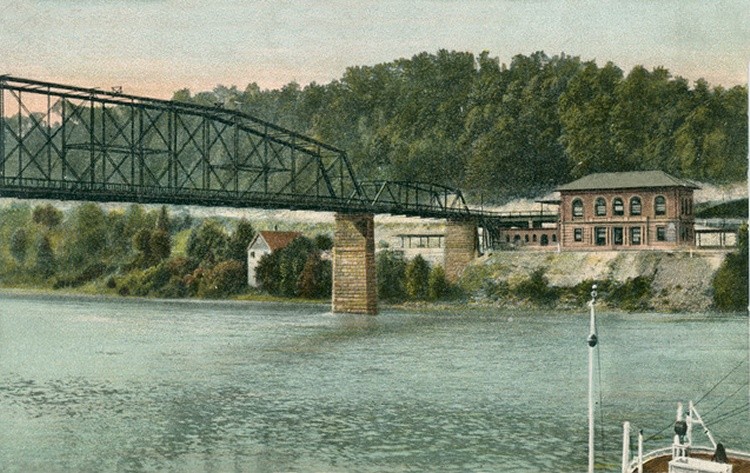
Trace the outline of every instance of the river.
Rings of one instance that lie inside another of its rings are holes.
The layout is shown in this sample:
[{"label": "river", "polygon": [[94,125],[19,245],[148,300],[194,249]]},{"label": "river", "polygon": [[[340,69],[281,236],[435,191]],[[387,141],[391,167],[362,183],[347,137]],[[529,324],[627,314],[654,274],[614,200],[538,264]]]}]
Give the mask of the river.
[{"label": "river", "polygon": [[[218,472],[581,472],[587,465],[587,307],[577,314],[495,312],[488,310],[413,312],[386,310],[376,317],[331,314],[328,305],[116,299],[0,293],[0,472],[87,472],[122,471]],[[674,416],[677,401],[701,400],[698,406],[707,422],[725,412],[740,411],[712,426],[713,434],[729,448],[750,448],[747,405],[748,318],[675,314],[602,314],[598,316],[599,351],[596,443],[598,471],[619,471],[622,421],[629,420],[650,439],[645,447],[666,446]]]}]

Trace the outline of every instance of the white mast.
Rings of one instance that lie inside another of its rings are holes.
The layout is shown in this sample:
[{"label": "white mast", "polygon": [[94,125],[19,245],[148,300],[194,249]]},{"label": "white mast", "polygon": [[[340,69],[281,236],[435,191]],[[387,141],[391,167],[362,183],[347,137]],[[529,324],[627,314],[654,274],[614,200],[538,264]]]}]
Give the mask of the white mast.
[{"label": "white mast", "polygon": [[597,294],[596,290],[597,286],[592,284],[591,299],[588,304],[590,308],[590,333],[587,339],[587,343],[589,347],[588,382],[588,425],[589,429],[588,444],[588,473],[594,473],[594,390],[593,385],[594,379],[593,374],[594,354],[594,350],[597,344],[597,339],[595,321],[595,305]]}]

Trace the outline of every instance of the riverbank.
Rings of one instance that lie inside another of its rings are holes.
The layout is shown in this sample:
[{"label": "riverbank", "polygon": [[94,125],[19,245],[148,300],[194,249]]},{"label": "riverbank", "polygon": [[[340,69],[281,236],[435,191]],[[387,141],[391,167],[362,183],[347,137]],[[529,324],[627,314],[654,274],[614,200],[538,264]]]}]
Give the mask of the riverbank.
[{"label": "riverbank", "polygon": [[729,251],[719,250],[688,251],[645,251],[633,252],[615,251],[593,252],[498,252],[480,257],[467,268],[461,278],[460,284],[474,302],[481,304],[492,304],[504,307],[547,306],[563,309],[578,307],[588,299],[592,284],[597,284],[601,303],[614,309],[629,310],[651,310],[659,312],[706,312],[713,308],[713,278]]},{"label": "riverbank", "polygon": [[[599,304],[611,310],[628,311],[681,312],[697,313],[713,311],[713,277],[727,255],[726,251],[701,251],[688,252],[541,252],[519,251],[498,252],[477,258],[464,272],[458,284],[460,294],[454,300],[409,302],[401,304],[380,303],[381,309],[392,308],[408,310],[449,310],[491,307],[516,310],[532,310],[539,309],[578,313],[589,299],[592,284],[598,284]],[[9,294],[64,295],[119,299],[123,297],[100,281],[94,281],[76,288],[1,287],[2,291]],[[226,298],[234,301],[327,304],[328,300],[287,299],[253,291]]]}]

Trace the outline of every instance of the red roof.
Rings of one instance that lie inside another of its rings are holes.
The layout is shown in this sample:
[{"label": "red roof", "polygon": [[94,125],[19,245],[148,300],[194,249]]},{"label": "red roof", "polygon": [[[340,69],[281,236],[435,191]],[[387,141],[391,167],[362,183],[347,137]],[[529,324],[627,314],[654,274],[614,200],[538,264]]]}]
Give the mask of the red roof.
[{"label": "red roof", "polygon": [[271,250],[274,251],[281,249],[287,246],[295,239],[301,236],[301,232],[260,231],[258,236],[263,238]]}]

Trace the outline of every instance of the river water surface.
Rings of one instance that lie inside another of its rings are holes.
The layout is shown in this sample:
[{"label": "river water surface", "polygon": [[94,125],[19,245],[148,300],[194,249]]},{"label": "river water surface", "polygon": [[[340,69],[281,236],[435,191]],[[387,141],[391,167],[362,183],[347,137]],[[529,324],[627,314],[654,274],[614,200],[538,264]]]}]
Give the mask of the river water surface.
[{"label": "river water surface", "polygon": [[[587,465],[587,307],[578,315],[481,311],[408,312],[386,311],[375,317],[330,314],[328,306],[235,302],[164,301],[17,295],[0,292],[0,472],[36,472],[166,471],[171,472],[581,472]],[[600,471],[619,471],[622,421],[629,420],[649,439],[646,447],[667,446],[677,401],[701,400],[698,406],[717,439],[730,448],[750,449],[748,422],[748,324],[747,317],[601,313],[598,320],[600,397],[597,419],[597,463]]]}]

